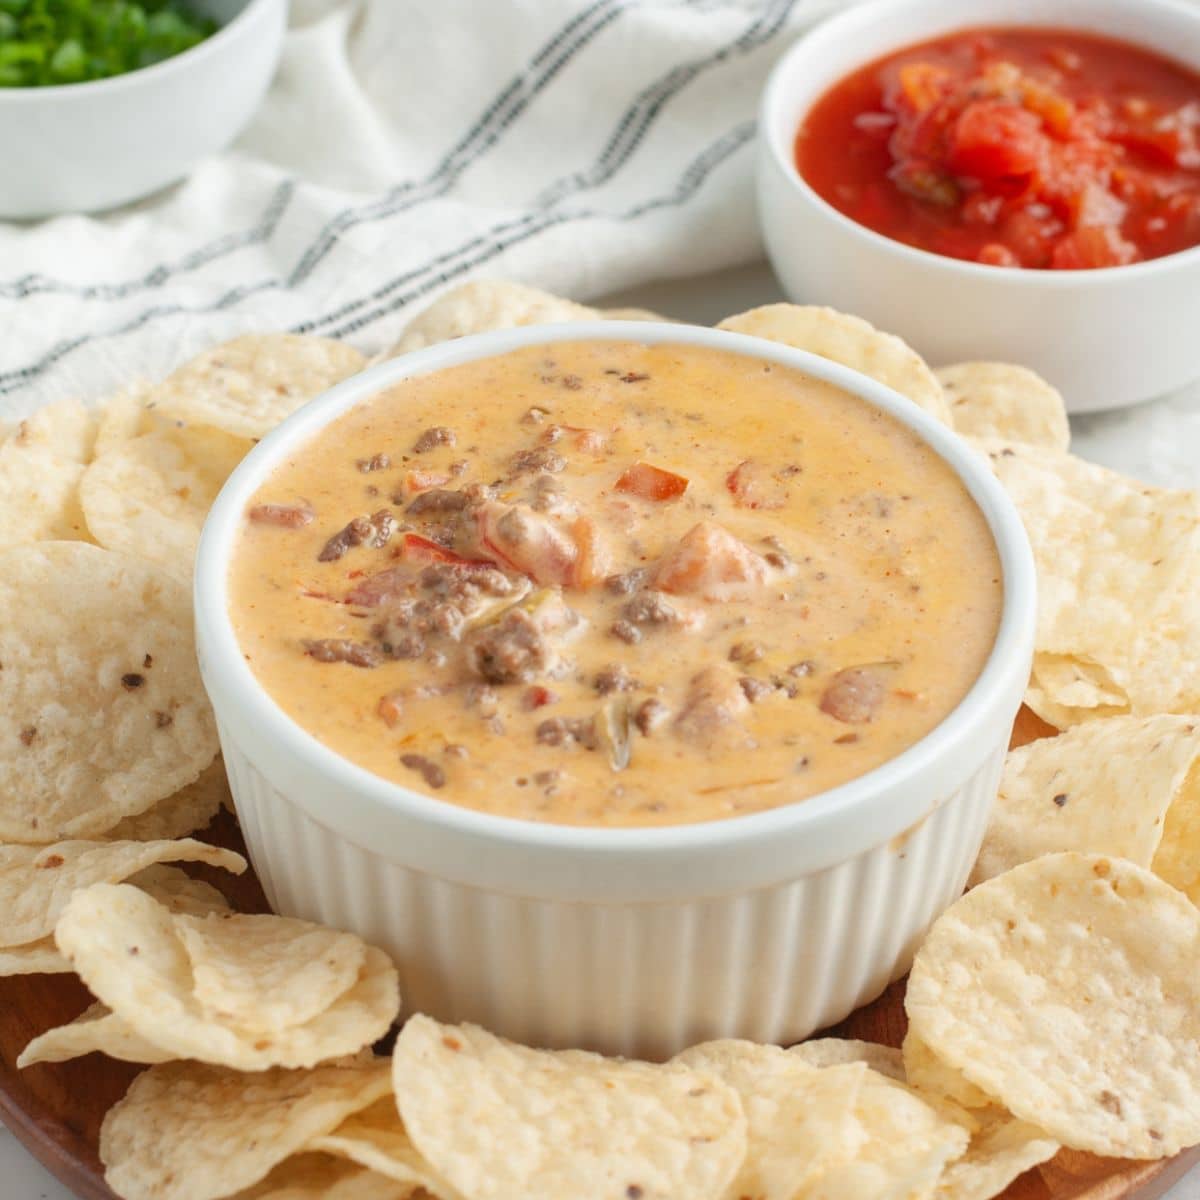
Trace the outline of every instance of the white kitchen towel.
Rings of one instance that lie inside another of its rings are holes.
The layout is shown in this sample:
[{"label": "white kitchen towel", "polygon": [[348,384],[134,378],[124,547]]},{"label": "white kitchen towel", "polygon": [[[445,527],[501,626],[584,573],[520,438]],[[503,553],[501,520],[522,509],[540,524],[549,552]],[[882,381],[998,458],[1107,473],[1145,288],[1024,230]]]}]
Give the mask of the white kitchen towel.
[{"label": "white kitchen towel", "polygon": [[138,377],[156,378],[207,344],[252,329],[288,329],[347,338],[368,351],[384,347],[440,290],[473,277],[509,277],[583,299],[654,278],[685,275],[752,259],[760,250],[753,203],[753,143],[757,100],[769,68],[801,32],[848,0],[297,0],[281,69],[259,114],[231,153],[203,163],[189,180],[131,209],[98,219],[70,216],[31,226],[0,225],[0,418],[18,416],[49,398],[102,396]]}]

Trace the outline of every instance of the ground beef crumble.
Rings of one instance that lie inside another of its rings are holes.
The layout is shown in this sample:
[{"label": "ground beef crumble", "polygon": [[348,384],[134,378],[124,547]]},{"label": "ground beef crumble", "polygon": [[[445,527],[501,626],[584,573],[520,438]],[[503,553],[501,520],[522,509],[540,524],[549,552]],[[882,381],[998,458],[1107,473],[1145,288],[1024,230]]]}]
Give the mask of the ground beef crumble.
[{"label": "ground beef crumble", "polygon": [[356,517],[327,541],[318,555],[318,562],[329,562],[339,560],[352,548],[365,544],[375,548],[380,548],[387,544],[397,528],[397,522],[390,510],[381,509],[369,517],[365,516]]}]

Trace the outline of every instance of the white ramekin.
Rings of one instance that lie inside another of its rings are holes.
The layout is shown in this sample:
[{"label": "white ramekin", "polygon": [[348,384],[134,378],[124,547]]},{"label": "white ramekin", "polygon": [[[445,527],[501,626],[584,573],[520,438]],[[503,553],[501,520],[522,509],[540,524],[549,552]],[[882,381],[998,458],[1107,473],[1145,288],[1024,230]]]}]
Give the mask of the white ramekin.
[{"label": "white ramekin", "polygon": [[286,26],[288,0],[196,0],[196,10],[219,21],[222,28],[194,48],[153,66],[108,79],[52,87],[0,89],[0,218],[31,218],[108,209],[146,195],[183,177],[199,160],[224,148],[238,135],[260,103],[279,60]]},{"label": "white ramekin", "polygon": [[876,233],[834,209],[803,180],[794,164],[793,145],[799,124],[814,102],[832,85],[861,66],[901,48],[959,29],[1006,25],[1076,28],[1135,42],[1200,70],[1200,7],[1175,0],[947,0],[872,0],[828,21],[800,40],[778,63],[765,90],[760,109],[758,188],[760,218],[769,257],[787,295],[800,302],[826,304],[858,314],[905,339],[937,365],[980,358],[1017,362],[1039,371],[1063,392],[1070,411],[1093,411],[1144,401],[1200,378],[1200,248],[1130,266],[1084,271],[1038,271],[984,266],[919,250]]},{"label": "white ramekin", "polygon": [[[273,905],[281,912],[355,930],[396,956],[407,1006],[448,1020],[474,1020],[508,1036],[539,1044],[583,1046],[624,1054],[667,1055],[703,1038],[737,1035],[768,1041],[797,1040],[870,1000],[906,968],[928,924],[960,893],[984,832],[1009,734],[1029,673],[1036,608],[1034,565],[1019,517],[982,460],[947,429],[888,388],[827,360],[759,339],[696,327],[639,323],[591,322],[492,333],[461,339],[381,364],[331,390],[268,435],[230,478],[209,515],[198,553],[195,590],[199,661],[215,710],[238,812],[256,870]],[[989,522],[1003,569],[1004,608],[996,645],[978,682],[948,718],[920,742],[876,771],[803,803],[735,819],[658,829],[599,829],[546,825],[469,811],[390,783],[335,755],[286,716],[261,688],[239,650],[227,608],[228,563],[249,498],[278,464],[339,415],[402,378],[528,346],[578,339],[686,344],[721,349],[796,368],[855,393],[914,429],[957,471]]]}]

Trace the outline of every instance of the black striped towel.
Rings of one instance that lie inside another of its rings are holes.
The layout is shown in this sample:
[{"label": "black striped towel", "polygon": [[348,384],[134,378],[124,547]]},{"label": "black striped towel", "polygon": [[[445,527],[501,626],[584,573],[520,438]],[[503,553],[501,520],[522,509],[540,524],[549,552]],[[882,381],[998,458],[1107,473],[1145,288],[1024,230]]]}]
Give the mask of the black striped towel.
[{"label": "black striped towel", "polygon": [[282,68],[262,110],[233,153],[203,164],[187,182],[135,209],[97,219],[68,217],[31,227],[0,226],[0,418],[20,416],[39,403],[65,395],[101,396],[140,377],[156,378],[205,345],[249,330],[284,328],[349,338],[368,351],[390,343],[410,316],[448,286],[479,276],[515,278],[582,299],[654,278],[685,275],[754,258],[760,249],[752,198],[754,115],[761,86],[772,64],[802,30],[850,0],[307,0],[297,0]]}]

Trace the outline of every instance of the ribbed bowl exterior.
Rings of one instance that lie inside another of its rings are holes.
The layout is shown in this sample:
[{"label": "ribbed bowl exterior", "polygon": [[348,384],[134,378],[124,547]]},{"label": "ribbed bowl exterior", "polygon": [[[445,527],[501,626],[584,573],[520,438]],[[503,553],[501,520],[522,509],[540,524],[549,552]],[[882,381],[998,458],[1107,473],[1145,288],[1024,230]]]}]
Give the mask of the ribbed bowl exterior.
[{"label": "ribbed bowl exterior", "polygon": [[662,1058],[704,1039],[733,1036],[787,1044],[840,1020],[906,971],[926,928],[961,892],[983,836],[1003,760],[1002,743],[965,784],[907,833],[825,870],[738,895],[703,895],[703,880],[689,902],[627,903],[560,902],[471,887],[390,860],[386,847],[363,848],[313,819],[268,782],[224,727],[222,737],[225,760],[249,852],[268,898],[278,912],[351,930],[392,953],[400,969],[405,1008],[450,1021],[474,1021],[504,1036],[537,1045],[586,1047],[613,1054]]}]

